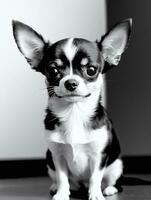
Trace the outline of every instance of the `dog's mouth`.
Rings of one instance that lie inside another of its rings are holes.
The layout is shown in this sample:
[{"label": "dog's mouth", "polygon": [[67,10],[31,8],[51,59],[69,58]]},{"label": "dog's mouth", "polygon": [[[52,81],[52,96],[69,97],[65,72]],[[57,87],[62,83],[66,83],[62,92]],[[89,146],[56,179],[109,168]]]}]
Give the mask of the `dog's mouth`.
[{"label": "dog's mouth", "polygon": [[72,99],[81,98],[86,98],[90,96],[92,94],[90,93],[89,93],[85,95],[72,94],[66,95],[57,95],[57,94],[55,95],[59,98],[67,98],[71,99],[74,98]]}]

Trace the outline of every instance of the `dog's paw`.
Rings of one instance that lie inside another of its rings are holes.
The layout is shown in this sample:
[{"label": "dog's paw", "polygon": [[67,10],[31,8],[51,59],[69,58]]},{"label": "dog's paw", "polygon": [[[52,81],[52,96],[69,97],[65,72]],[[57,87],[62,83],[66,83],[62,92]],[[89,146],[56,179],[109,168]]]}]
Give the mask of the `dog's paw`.
[{"label": "dog's paw", "polygon": [[89,200],[105,200],[105,199],[101,191],[101,190],[97,191],[89,191]]},{"label": "dog's paw", "polygon": [[110,196],[115,194],[118,193],[118,189],[115,187],[113,186],[109,186],[105,188],[103,192],[104,195],[106,196]]},{"label": "dog's paw", "polygon": [[69,200],[69,197],[70,193],[69,189],[65,188],[60,188],[60,190],[59,188],[57,192],[54,196],[53,194],[52,200]]},{"label": "dog's paw", "polygon": [[69,195],[65,193],[58,192],[53,196],[52,200],[69,200]]},{"label": "dog's paw", "polygon": [[106,199],[102,196],[104,195],[96,194],[93,194],[89,195],[89,200],[104,200]]}]

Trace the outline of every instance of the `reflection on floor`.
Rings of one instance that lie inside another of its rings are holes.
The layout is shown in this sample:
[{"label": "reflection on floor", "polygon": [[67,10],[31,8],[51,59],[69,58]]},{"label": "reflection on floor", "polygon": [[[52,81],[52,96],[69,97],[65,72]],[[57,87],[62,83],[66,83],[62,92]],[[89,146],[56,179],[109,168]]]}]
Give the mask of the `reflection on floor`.
[{"label": "reflection on floor", "polygon": [[[41,178],[36,178],[16,179],[12,179],[0,180],[0,200],[50,200],[49,193],[49,188],[50,182],[49,178],[43,177]],[[127,184],[122,188],[124,188],[123,192],[116,195],[110,197],[106,197],[106,200],[151,200],[151,182],[145,182],[141,180],[144,180],[151,181],[151,175],[133,175],[129,175],[130,179],[128,179]],[[140,179],[135,179],[138,178]]]}]

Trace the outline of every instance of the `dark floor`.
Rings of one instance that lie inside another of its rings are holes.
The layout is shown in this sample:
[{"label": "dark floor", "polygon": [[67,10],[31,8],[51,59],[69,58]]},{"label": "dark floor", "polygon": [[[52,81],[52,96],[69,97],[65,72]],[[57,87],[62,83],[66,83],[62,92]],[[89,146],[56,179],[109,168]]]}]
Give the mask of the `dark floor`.
[{"label": "dark floor", "polygon": [[[43,178],[34,178],[16,179],[12,179],[0,180],[0,200],[50,200],[49,195],[49,188],[50,182],[49,178]],[[131,175],[128,177],[135,178],[140,178],[138,182],[137,179],[131,180],[130,178],[129,183],[130,185],[123,186],[124,189],[123,192],[116,195],[110,197],[106,197],[107,200],[151,200],[151,184],[146,182],[141,182],[141,180],[146,180],[151,181],[151,175],[135,175]],[[141,184],[139,185],[134,185],[136,184]]]}]

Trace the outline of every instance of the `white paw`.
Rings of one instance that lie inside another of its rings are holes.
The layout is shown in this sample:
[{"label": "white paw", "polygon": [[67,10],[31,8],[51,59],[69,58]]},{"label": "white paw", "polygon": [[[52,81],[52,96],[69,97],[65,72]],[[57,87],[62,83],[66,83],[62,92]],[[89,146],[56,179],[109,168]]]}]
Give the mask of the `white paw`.
[{"label": "white paw", "polygon": [[52,200],[69,200],[69,198],[70,192],[65,190],[58,190],[56,194],[53,196]]},{"label": "white paw", "polygon": [[105,200],[105,198],[104,198],[102,193],[100,189],[99,193],[97,190],[97,192],[95,191],[96,192],[93,191],[89,192],[89,200]]},{"label": "white paw", "polygon": [[102,196],[104,195],[90,195],[89,198],[89,200],[104,200],[106,199]]},{"label": "white paw", "polygon": [[115,194],[118,193],[118,189],[115,187],[113,186],[109,186],[105,188],[103,192],[104,195],[106,196],[110,196]]},{"label": "white paw", "polygon": [[52,200],[69,200],[69,195],[64,194],[60,193],[59,194],[57,193],[53,196]]}]

